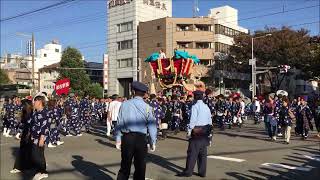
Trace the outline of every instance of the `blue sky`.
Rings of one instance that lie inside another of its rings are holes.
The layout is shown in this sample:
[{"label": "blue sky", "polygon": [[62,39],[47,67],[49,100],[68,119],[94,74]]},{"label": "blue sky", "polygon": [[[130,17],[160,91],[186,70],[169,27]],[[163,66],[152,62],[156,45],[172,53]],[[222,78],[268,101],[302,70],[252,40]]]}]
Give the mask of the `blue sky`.
[{"label": "blue sky", "polygon": [[[64,47],[71,46],[78,48],[89,61],[102,62],[102,56],[106,51],[106,0],[78,0],[78,1],[45,11],[1,23],[1,57],[5,52],[10,53],[17,53],[21,52],[21,41],[23,44],[22,52],[25,53],[25,42],[28,38],[15,35],[17,32],[30,33],[34,32],[36,39],[36,48],[38,49],[53,39],[57,39]],[[266,25],[272,27],[280,27],[284,24],[296,29],[304,28],[309,29],[311,35],[315,35],[320,34],[319,26],[319,5],[319,0],[199,0],[199,16],[206,16],[211,8],[226,5],[228,5],[238,9],[239,17],[239,25],[252,31],[264,28]],[[53,0],[46,1],[44,0],[1,0],[1,19],[7,17],[39,8],[58,2]],[[193,0],[173,0],[173,17],[192,17],[192,12]],[[270,16],[269,14],[283,11],[286,10],[301,9]],[[260,18],[250,18],[258,16]]]}]

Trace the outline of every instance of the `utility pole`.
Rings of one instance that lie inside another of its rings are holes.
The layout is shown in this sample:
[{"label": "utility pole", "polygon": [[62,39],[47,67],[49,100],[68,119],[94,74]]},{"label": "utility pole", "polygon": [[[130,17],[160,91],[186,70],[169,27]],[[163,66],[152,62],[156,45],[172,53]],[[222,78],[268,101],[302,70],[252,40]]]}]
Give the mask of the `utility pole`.
[{"label": "utility pole", "polygon": [[253,99],[256,94],[256,73],[257,75],[256,68],[256,59],[254,57],[254,39],[262,38],[267,37],[273,35],[269,33],[270,34],[266,34],[262,36],[254,37],[251,38],[251,43],[252,47],[251,52],[251,61],[249,61],[250,66],[251,64],[252,70],[252,97]]},{"label": "utility pole", "polygon": [[34,33],[32,33],[32,95],[36,94],[35,93],[35,42]]},{"label": "utility pole", "polygon": [[255,79],[256,75],[256,60],[254,58],[254,38],[251,38],[252,42],[251,41],[252,45],[251,59],[252,73],[252,100],[256,94],[256,81]]}]

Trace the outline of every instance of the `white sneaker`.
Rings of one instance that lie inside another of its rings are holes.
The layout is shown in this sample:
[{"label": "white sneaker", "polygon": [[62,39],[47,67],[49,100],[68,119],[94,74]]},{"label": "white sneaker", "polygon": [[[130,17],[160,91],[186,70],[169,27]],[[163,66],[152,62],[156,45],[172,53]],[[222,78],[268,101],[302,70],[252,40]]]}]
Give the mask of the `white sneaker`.
[{"label": "white sneaker", "polygon": [[72,134],[68,134],[65,136],[69,137],[74,136]]},{"label": "white sneaker", "polygon": [[49,143],[48,146],[48,148],[52,148],[57,147],[51,143]]},{"label": "white sneaker", "polygon": [[14,137],[18,140],[22,139],[20,137],[20,133],[19,133]]},{"label": "white sneaker", "polygon": [[33,180],[40,180],[44,178],[48,178],[48,174],[44,173],[37,173],[33,178]]},{"label": "white sneaker", "polygon": [[46,178],[48,178],[48,174],[46,173],[41,173],[40,178],[39,176],[39,180]]},{"label": "white sneaker", "polygon": [[83,136],[81,135],[83,134],[79,134],[75,136],[80,137]]},{"label": "white sneaker", "polygon": [[7,135],[6,137],[12,137],[12,135],[10,135],[11,130],[7,130],[6,136]]},{"label": "white sneaker", "polygon": [[41,174],[42,173],[39,173],[35,174],[35,175],[32,180],[39,180],[39,178]]},{"label": "white sneaker", "polygon": [[15,174],[16,173],[20,173],[21,171],[17,169],[14,169],[10,171],[10,173]]},{"label": "white sneaker", "polygon": [[57,145],[61,145],[65,143],[62,141],[57,141]]},{"label": "white sneaker", "polygon": [[7,128],[4,128],[3,135],[4,136],[6,137],[7,132]]},{"label": "white sneaker", "polygon": [[279,132],[278,136],[282,136],[284,134],[280,133]]}]

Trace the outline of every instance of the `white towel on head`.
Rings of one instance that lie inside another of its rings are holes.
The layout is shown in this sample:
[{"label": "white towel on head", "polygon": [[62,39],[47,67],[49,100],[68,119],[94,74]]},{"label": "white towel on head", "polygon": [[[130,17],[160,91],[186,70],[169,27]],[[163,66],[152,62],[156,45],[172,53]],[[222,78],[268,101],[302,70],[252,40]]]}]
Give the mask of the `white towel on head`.
[{"label": "white towel on head", "polygon": [[44,94],[44,93],[40,92],[38,93],[34,96],[33,100],[34,102],[34,98],[38,96],[42,96],[45,97],[45,101],[49,101],[48,97]]}]

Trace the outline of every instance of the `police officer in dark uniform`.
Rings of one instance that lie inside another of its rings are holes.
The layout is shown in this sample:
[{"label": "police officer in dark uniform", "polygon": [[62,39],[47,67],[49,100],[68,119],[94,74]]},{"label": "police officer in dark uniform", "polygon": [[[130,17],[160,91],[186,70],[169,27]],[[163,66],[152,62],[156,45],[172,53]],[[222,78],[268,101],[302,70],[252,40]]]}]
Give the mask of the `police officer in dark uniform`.
[{"label": "police officer in dark uniform", "polygon": [[148,90],[148,87],[140,82],[134,81],[132,84],[132,88],[134,92],[134,98],[127,101],[122,104],[119,112],[116,129],[116,146],[119,150],[121,145],[121,167],[119,171],[117,179],[120,180],[127,180],[129,177],[131,168],[132,160],[134,160],[135,171],[133,177],[134,180],[144,180],[145,178],[147,148],[147,133],[149,133],[151,140],[151,151],[154,151],[156,147],[155,145],[157,136],[157,130],[155,118],[152,112],[152,108],[148,104],[144,102],[143,98],[145,94]]},{"label": "police officer in dark uniform", "polygon": [[200,177],[206,177],[207,155],[207,147],[209,144],[209,136],[211,132],[212,128],[211,112],[208,106],[203,101],[203,91],[194,91],[194,100],[197,102],[192,106],[191,113],[190,123],[188,129],[188,137],[192,137],[189,140],[189,144],[187,152],[187,158],[186,167],[183,172],[176,175],[182,177],[188,177],[192,176],[193,171],[196,161],[198,165],[198,173]]}]

